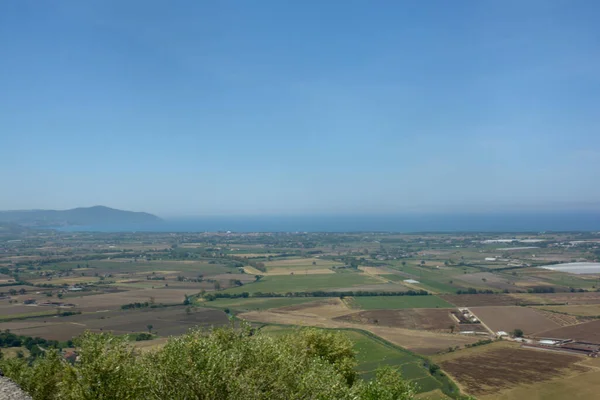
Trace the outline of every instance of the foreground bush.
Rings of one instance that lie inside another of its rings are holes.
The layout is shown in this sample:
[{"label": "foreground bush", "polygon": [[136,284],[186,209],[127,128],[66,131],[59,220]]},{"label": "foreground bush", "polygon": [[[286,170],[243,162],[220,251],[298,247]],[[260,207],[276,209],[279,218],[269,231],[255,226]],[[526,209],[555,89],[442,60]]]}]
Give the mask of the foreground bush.
[{"label": "foreground bush", "polygon": [[259,333],[254,335],[248,326],[241,329],[215,329],[209,333],[198,331],[170,339],[162,349],[141,353],[136,352],[125,339],[107,334],[85,333],[78,341],[80,359],[72,365],[63,360],[56,351],[48,351],[45,356],[28,365],[26,361],[19,359],[0,360],[0,367],[6,375],[14,380],[36,400],[57,399],[75,400],[102,399],[136,399],[153,400],[176,399],[374,399],[412,399],[414,394],[412,386],[404,381],[396,370],[389,368],[380,370],[374,380],[367,382],[359,379],[355,371],[356,362],[352,344],[342,333],[311,329],[299,330],[293,334],[274,338]]}]

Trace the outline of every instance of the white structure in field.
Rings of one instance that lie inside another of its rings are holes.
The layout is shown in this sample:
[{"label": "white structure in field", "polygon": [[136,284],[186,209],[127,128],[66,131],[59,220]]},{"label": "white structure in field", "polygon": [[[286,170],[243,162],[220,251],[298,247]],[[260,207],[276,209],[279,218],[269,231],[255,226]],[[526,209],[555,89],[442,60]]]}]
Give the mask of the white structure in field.
[{"label": "white structure in field", "polygon": [[410,284],[417,284],[420,282],[412,279],[407,279],[403,281]]}]

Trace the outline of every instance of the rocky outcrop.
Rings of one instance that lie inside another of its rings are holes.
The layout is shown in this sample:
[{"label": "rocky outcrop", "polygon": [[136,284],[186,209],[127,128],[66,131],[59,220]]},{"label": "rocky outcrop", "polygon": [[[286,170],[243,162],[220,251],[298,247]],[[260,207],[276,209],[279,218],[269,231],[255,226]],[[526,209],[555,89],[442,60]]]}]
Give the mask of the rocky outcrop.
[{"label": "rocky outcrop", "polygon": [[15,383],[6,377],[0,376],[0,399],[5,400],[32,400],[31,396],[26,393]]}]

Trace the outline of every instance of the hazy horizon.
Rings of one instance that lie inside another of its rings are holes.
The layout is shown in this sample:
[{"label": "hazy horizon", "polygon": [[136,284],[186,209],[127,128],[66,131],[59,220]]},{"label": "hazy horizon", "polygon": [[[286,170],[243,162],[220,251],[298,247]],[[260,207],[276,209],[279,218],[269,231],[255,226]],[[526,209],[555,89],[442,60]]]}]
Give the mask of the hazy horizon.
[{"label": "hazy horizon", "polygon": [[575,212],[600,210],[600,112],[600,27],[597,23],[600,7],[596,1],[464,2],[342,2],[246,2],[64,1],[42,2],[27,0],[0,3],[0,112],[0,210],[61,209],[102,205],[125,210],[149,212],[165,218],[231,215],[371,215],[419,213]]}]

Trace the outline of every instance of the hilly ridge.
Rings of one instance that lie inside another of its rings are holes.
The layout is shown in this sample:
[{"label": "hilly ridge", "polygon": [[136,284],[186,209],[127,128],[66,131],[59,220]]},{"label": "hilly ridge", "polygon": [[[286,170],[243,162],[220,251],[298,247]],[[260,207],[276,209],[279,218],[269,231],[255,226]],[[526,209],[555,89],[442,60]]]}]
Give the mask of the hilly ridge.
[{"label": "hilly ridge", "polygon": [[134,224],[156,223],[162,221],[160,218],[152,214],[141,212],[125,211],[103,206],[94,206],[92,207],[83,207],[66,210],[28,210],[0,211],[0,222],[13,223],[24,226],[43,227],[59,226],[80,225]]}]

